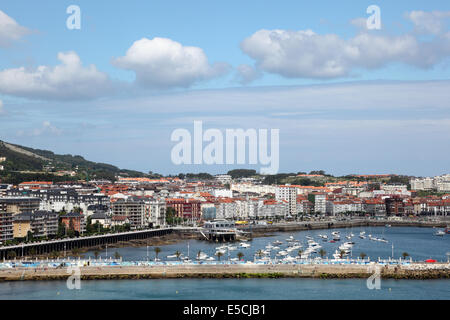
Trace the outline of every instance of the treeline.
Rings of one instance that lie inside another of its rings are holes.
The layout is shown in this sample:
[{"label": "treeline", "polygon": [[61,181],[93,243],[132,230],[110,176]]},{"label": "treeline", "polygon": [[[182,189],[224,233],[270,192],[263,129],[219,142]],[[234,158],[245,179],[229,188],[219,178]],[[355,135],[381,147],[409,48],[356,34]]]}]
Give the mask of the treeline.
[{"label": "treeline", "polygon": [[48,181],[55,182],[74,181],[78,180],[77,177],[63,176],[56,176],[52,174],[40,173],[26,173],[12,172],[0,171],[0,179],[1,183],[10,184],[19,184],[25,181]]}]

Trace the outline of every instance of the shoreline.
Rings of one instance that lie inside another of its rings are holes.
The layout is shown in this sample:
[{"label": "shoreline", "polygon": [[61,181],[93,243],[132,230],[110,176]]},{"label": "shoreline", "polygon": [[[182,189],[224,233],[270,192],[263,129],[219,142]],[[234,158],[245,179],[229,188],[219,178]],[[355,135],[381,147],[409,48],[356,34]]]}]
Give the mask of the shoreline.
[{"label": "shoreline", "polygon": [[[374,263],[369,265],[322,265],[310,264],[306,265],[290,264],[265,265],[249,264],[223,265],[193,265],[117,266],[88,266],[80,267],[81,275],[81,280],[121,280],[144,279],[184,279],[188,278],[199,279],[224,279],[233,278],[237,279],[262,278],[302,278],[325,279],[366,279],[373,275],[378,265],[381,279],[414,280],[450,279],[450,263],[436,263],[431,265],[423,264],[413,264],[409,266],[397,265],[388,265],[382,266]],[[13,269],[0,270],[0,282],[11,281],[34,281],[67,280],[70,275],[65,268],[51,268],[45,269],[41,268]]]}]

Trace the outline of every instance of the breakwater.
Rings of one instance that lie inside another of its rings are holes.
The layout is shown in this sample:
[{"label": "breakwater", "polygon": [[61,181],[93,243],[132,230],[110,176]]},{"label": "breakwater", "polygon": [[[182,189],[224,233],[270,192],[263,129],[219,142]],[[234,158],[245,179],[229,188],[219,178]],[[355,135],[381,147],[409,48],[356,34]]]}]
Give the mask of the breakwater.
[{"label": "breakwater", "polygon": [[[382,279],[450,279],[450,264],[446,263],[426,264],[417,263],[408,265],[381,265],[374,263],[368,265],[338,264],[334,265],[318,264],[309,264],[305,265],[295,264],[259,264],[248,263],[246,264],[189,265],[120,266],[83,266],[79,268],[81,280],[94,280],[145,279],[184,278],[319,278],[324,279],[331,278],[335,279],[362,278],[369,278],[377,269]],[[47,280],[66,280],[69,276],[67,268],[17,268],[0,270],[0,281]]]},{"label": "breakwater", "polygon": [[383,227],[388,224],[393,227],[410,227],[433,228],[444,228],[450,224],[450,221],[411,221],[405,220],[399,221],[364,219],[353,219],[355,220],[339,221],[328,220],[320,221],[311,221],[280,223],[269,225],[250,225],[239,228],[245,231],[251,232],[252,234],[276,232],[285,232],[309,230],[332,229],[360,227]]}]

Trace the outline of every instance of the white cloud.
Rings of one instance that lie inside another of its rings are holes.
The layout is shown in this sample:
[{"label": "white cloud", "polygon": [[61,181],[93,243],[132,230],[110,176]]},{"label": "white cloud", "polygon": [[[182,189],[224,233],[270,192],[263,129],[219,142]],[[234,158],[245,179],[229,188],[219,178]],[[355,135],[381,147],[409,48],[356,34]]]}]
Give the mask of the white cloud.
[{"label": "white cloud", "polygon": [[74,52],[68,52],[64,53],[58,53],[58,58],[62,63],[54,67],[44,66],[40,66],[33,70],[28,70],[23,67],[4,70],[0,71],[0,93],[28,98],[47,99],[73,99],[73,100],[94,98],[102,95],[109,91],[112,85],[107,74],[100,72],[93,64],[84,68],[78,55]]},{"label": "white cloud", "polygon": [[[450,36],[435,37],[431,40],[419,40],[411,34],[391,36],[370,32],[363,30],[351,39],[344,39],[335,34],[320,35],[310,30],[291,31],[285,30],[259,30],[241,43],[241,50],[256,61],[256,66],[264,71],[281,75],[288,78],[304,78],[327,79],[351,76],[354,71],[360,68],[372,69],[381,68],[391,63],[399,62],[421,68],[429,68],[434,66],[450,56]],[[361,25],[361,20],[355,20],[352,24]]]},{"label": "white cloud", "polygon": [[210,79],[222,75],[228,71],[228,65],[223,63],[210,64],[204,52],[201,48],[189,46],[185,46],[171,39],[154,37],[156,38],[150,39],[144,38],[134,42],[132,46],[128,49],[125,56],[114,59],[113,64],[120,68],[135,71],[137,83],[143,86],[155,88],[184,87],[188,87],[199,81]]},{"label": "white cloud", "polygon": [[5,47],[9,45],[13,42],[18,40],[22,37],[31,32],[26,28],[19,25],[14,19],[10,17],[2,11],[0,9],[0,47]]},{"label": "white cloud", "polygon": [[53,136],[57,135],[57,136],[61,135],[63,131],[59,128],[56,127],[52,125],[50,121],[43,121],[41,126],[38,128],[36,128],[28,130],[21,130],[17,131],[17,136],[22,137],[37,137],[45,135],[48,136]]},{"label": "white cloud", "polygon": [[412,11],[406,14],[407,18],[411,20],[415,27],[416,32],[422,33],[435,34],[439,34],[445,31],[446,26],[444,21],[446,18],[450,18],[450,11],[434,11],[430,12],[418,11]]},{"label": "white cloud", "polygon": [[240,64],[236,69],[237,72],[236,77],[237,81],[245,85],[250,83],[262,77],[262,72],[259,70],[251,66],[244,64]]}]

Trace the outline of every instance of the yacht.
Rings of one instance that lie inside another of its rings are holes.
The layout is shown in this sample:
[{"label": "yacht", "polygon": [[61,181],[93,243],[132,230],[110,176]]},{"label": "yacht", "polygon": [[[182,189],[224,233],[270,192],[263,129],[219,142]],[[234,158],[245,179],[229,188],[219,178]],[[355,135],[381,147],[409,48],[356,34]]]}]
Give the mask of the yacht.
[{"label": "yacht", "polygon": [[446,232],[442,230],[438,230],[435,234],[437,236],[443,236],[447,233]]},{"label": "yacht", "polygon": [[275,245],[280,245],[284,242],[277,240],[272,243]]},{"label": "yacht", "polygon": [[243,248],[249,248],[251,245],[247,243],[240,243],[240,247]]}]

